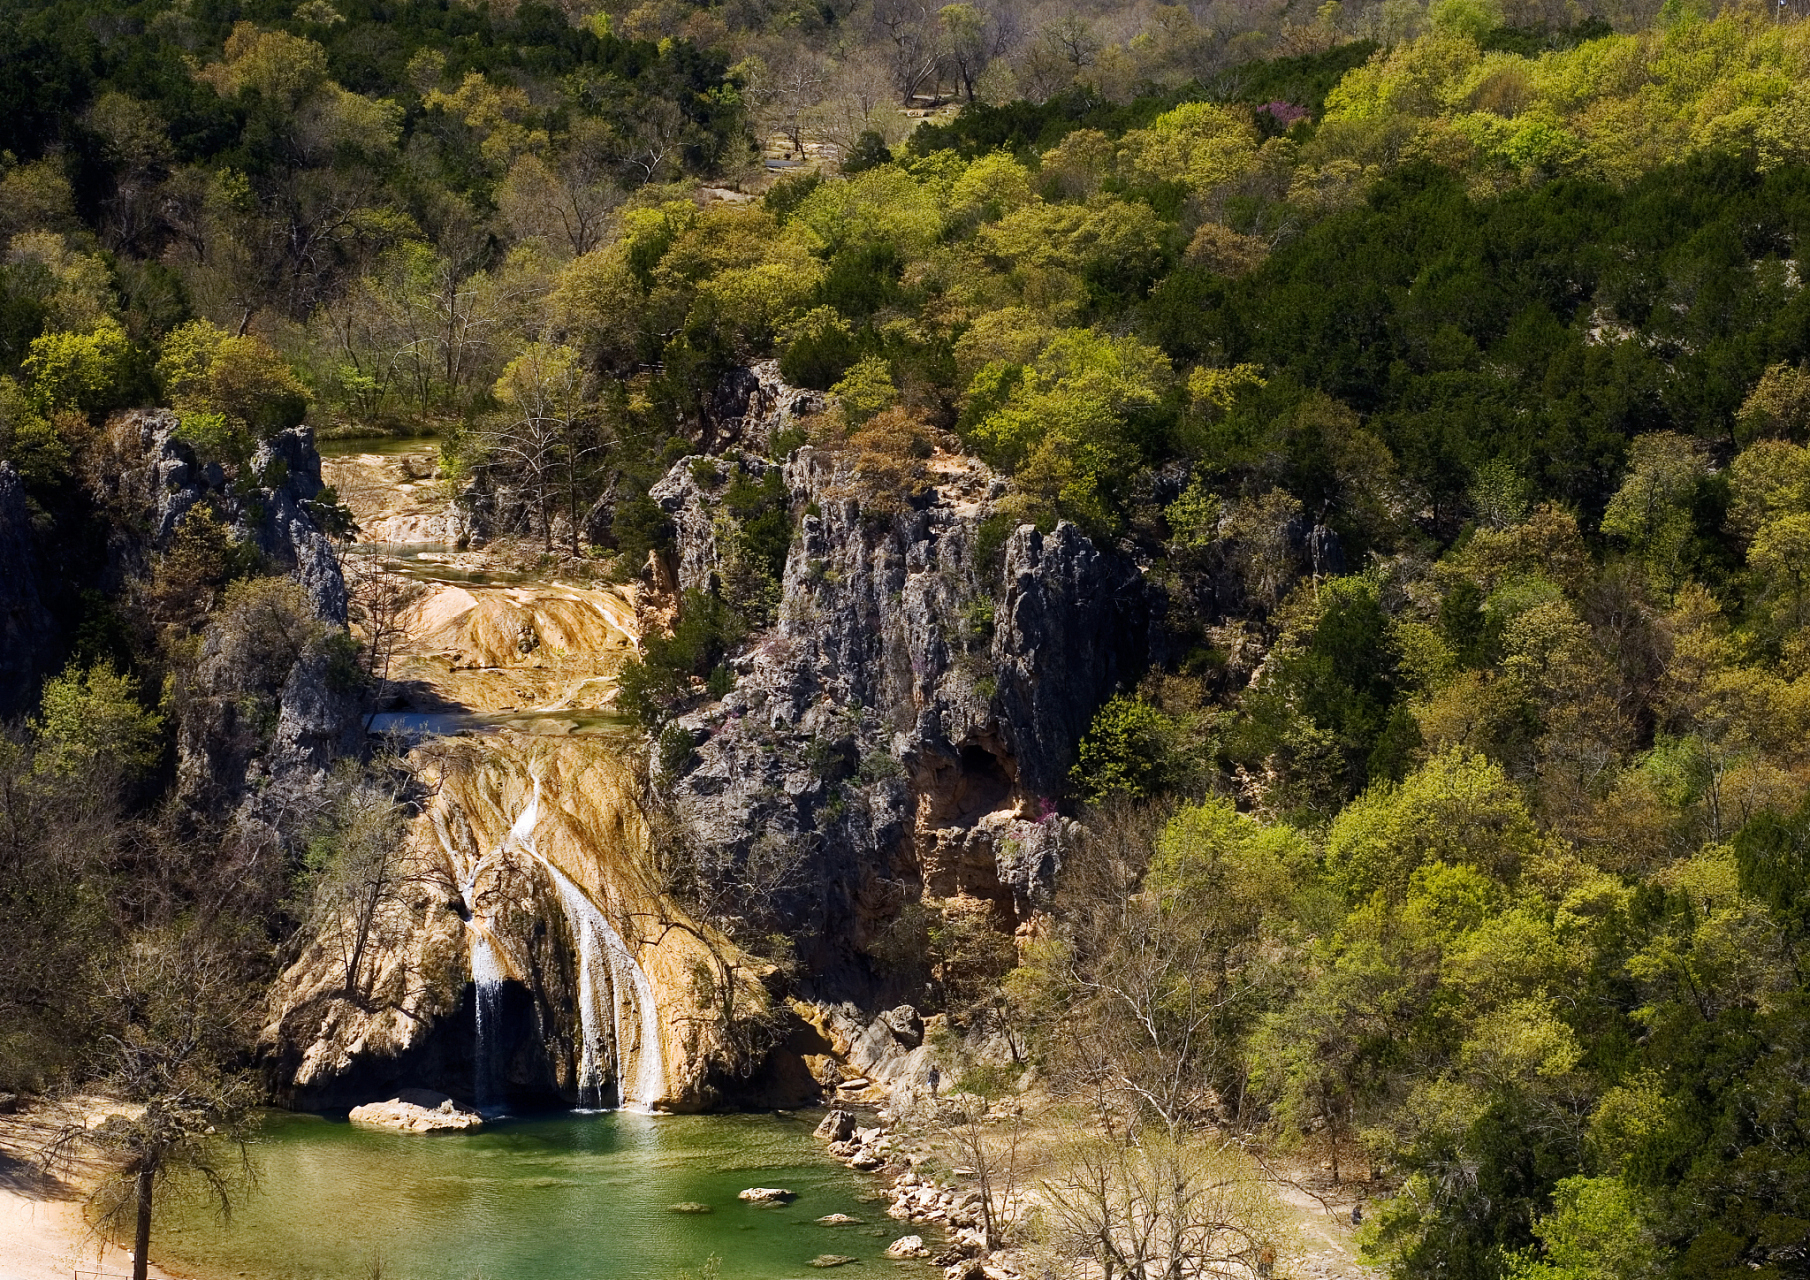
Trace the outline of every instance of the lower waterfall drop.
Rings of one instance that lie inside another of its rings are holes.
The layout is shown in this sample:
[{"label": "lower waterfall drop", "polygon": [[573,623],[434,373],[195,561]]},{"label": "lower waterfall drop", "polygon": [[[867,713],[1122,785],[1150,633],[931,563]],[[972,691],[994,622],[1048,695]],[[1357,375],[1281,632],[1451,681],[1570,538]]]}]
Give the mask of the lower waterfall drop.
[{"label": "lower waterfall drop", "polygon": [[[584,891],[543,857],[540,861],[554,881],[578,947],[581,1035],[578,1087],[580,1106],[601,1106],[603,1071],[598,1049],[605,1015],[603,1003],[607,997],[614,1053],[613,1065],[622,1109],[647,1112],[664,1091],[665,1078],[657,1009],[652,988],[641,966],[599,908]],[[632,1078],[626,1069],[629,1060],[621,1014],[624,993],[631,993],[638,1024]]]},{"label": "lower waterfall drop", "polygon": [[476,1035],[473,1078],[475,1106],[481,1113],[500,1106],[495,1057],[495,1041],[499,1027],[500,997],[505,976],[489,937],[480,930],[473,928],[470,959],[474,988],[474,1004]]}]

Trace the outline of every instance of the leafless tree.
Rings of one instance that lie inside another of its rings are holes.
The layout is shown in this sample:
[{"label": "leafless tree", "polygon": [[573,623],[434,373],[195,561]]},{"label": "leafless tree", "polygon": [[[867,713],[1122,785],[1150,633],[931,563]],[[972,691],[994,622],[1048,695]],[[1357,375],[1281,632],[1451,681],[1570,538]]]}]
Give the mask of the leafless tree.
[{"label": "leafless tree", "polygon": [[1020,1186],[1027,1166],[1027,1127],[1020,1108],[1012,1108],[1004,1116],[994,1117],[988,1101],[975,1093],[955,1093],[942,1105],[944,1131],[973,1175],[980,1196],[979,1207],[986,1250],[1001,1248],[1019,1205]]},{"label": "leafless tree", "polygon": [[407,871],[404,835],[410,809],[394,786],[386,784],[382,772],[358,770],[347,776],[308,848],[308,914],[315,937],[339,952],[346,996],[359,1001],[367,996],[366,962],[373,949],[392,941],[404,890],[414,881]]},{"label": "leafless tree", "polygon": [[243,960],[228,939],[212,935],[202,923],[140,935],[102,963],[98,987],[101,1058],[96,1064],[98,1083],[127,1107],[95,1129],[78,1122],[61,1130],[43,1154],[51,1168],[94,1145],[116,1170],[93,1191],[103,1229],[117,1233],[129,1220],[134,1226],[134,1280],[146,1277],[156,1187],[179,1172],[198,1176],[214,1194],[222,1212],[229,1212],[235,1191],[252,1179],[244,1147],[261,1093],[254,1075],[239,1066],[256,1011],[255,995],[243,979]]},{"label": "leafless tree", "polygon": [[938,95],[946,51],[943,30],[936,8],[926,0],[877,0],[872,11],[872,20],[883,43],[888,48],[893,87],[902,103],[908,105],[927,87],[933,96]]},{"label": "leafless tree", "polygon": [[362,635],[366,673],[372,685],[371,711],[367,715],[367,730],[388,686],[392,665],[408,641],[410,619],[429,591],[426,585],[385,564],[379,556],[368,551],[341,555],[341,566],[348,590],[349,619]]},{"label": "leafless tree", "polygon": [[1065,1024],[1086,1031],[1056,1038],[1050,1067],[1057,1086],[1075,1097],[1090,1098],[1110,1130],[1121,1123],[1133,1133],[1147,1120],[1176,1135],[1215,1111],[1215,1082],[1227,1068],[1216,1030],[1228,1010],[1246,995],[1242,975],[1226,971],[1225,941],[1208,904],[1148,892],[1142,881],[1163,811],[1149,806],[1118,802],[1093,815],[1065,862],[1057,907],[1061,925],[1051,967]]},{"label": "leafless tree", "polygon": [[1051,1273],[1067,1277],[1095,1276],[1105,1280],[1222,1278],[1236,1280],[1265,1275],[1292,1238],[1283,1207],[1263,1181],[1256,1167],[1233,1146],[1208,1143],[1181,1144],[1164,1138],[1135,1143],[1103,1139],[1080,1142],[1065,1156],[1060,1172],[1041,1184],[1051,1217]]}]

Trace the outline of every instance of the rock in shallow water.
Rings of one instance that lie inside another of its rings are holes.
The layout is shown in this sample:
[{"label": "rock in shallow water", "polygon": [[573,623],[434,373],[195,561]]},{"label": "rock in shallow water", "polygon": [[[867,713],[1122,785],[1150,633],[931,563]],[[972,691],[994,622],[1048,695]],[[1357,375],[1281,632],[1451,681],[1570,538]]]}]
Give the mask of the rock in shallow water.
[{"label": "rock in shallow water", "polygon": [[738,1195],[739,1199],[755,1204],[783,1204],[795,1198],[795,1193],[788,1189],[760,1187],[753,1187],[742,1190]]},{"label": "rock in shallow water", "polygon": [[822,1254],[812,1259],[809,1265],[818,1268],[833,1268],[857,1261],[855,1257],[846,1255]]},{"label": "rock in shallow water", "polygon": [[352,1123],[407,1133],[422,1133],[443,1130],[468,1130],[482,1127],[483,1121],[479,1114],[458,1107],[451,1098],[424,1090],[406,1090],[391,1100],[369,1103],[352,1109],[348,1117]]},{"label": "rock in shallow water", "polygon": [[845,1141],[852,1135],[856,1127],[855,1117],[849,1112],[837,1109],[829,1112],[815,1130],[815,1137],[833,1142]]},{"label": "rock in shallow water", "polygon": [[670,1212],[685,1214],[708,1214],[713,1212],[712,1206],[699,1202],[681,1202],[667,1206]]},{"label": "rock in shallow water", "polygon": [[857,1217],[839,1213],[833,1213],[816,1219],[817,1224],[828,1226],[862,1225],[864,1220]]},{"label": "rock in shallow water", "polygon": [[929,1256],[930,1251],[925,1245],[921,1237],[914,1235],[909,1235],[896,1240],[886,1248],[885,1255],[892,1259],[905,1259],[924,1258]]}]

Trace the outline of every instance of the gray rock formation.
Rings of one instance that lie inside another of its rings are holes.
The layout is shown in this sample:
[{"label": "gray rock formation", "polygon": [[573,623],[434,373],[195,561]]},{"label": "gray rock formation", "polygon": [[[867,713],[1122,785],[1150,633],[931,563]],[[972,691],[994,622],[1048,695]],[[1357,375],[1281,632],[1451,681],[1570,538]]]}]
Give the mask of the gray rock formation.
[{"label": "gray rock formation", "polygon": [[[1003,929],[1022,922],[1054,868],[1060,821],[1053,812],[1077,746],[1099,704],[1144,669],[1159,600],[1133,565],[1064,523],[1048,534],[1022,526],[989,549],[981,530],[1006,485],[979,462],[940,456],[932,460],[933,491],[902,513],[879,522],[862,512],[858,478],[835,456],[807,446],[782,465],[798,524],[787,558],[777,622],[732,660],[738,677],[729,695],[678,719],[697,745],[692,765],[666,788],[674,809],[708,862],[731,864],[779,841],[801,850],[809,866],[788,906],[803,960],[825,996],[896,997],[871,959],[873,947],[906,903],[928,896],[984,906]],[[726,553],[718,508],[687,458],[650,491],[675,524],[678,585],[709,591]],[[778,464],[748,458],[741,464],[756,479]]]},{"label": "gray rock formation", "polygon": [[176,434],[177,416],[166,410],[142,410],[117,416],[98,445],[97,498],[111,515],[109,586],[148,576],[155,557],[174,545],[184,518],[204,502],[214,507],[234,540],[254,546],[267,569],[296,582],[316,624],[314,636],[291,653],[269,653],[211,630],[179,700],[178,793],[186,804],[222,817],[251,799],[250,817],[273,826],[317,780],[336,756],[359,749],[361,724],[356,680],[329,640],[347,622],[347,591],[333,549],[307,509],[323,488],[312,429],[298,426],[262,442],[238,482],[230,482],[218,464],[201,465]]},{"label": "gray rock formation", "polygon": [[826,401],[824,393],[787,385],[780,376],[777,361],[771,360],[732,370],[715,391],[708,404],[705,451],[712,452],[734,445],[759,453],[771,453],[774,437],[804,418],[823,411]]},{"label": "gray rock formation", "polygon": [[221,512],[234,537],[254,544],[270,569],[294,577],[309,594],[317,617],[332,625],[344,625],[347,615],[346,589],[329,539],[321,533],[307,509],[324,488],[312,429],[304,425],[282,432],[261,444],[247,467],[250,484],[232,483],[218,464],[200,465],[188,446],[175,437],[178,417],[170,410],[137,410],[114,417],[97,447],[96,498],[109,509],[112,518],[110,587],[147,572],[151,556],[172,546],[183,518],[201,502],[210,502]]}]

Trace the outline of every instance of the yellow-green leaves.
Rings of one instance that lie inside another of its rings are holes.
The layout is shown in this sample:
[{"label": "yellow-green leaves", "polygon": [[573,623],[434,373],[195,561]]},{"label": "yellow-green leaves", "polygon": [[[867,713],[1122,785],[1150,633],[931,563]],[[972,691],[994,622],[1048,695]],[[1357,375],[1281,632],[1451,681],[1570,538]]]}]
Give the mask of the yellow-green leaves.
[{"label": "yellow-green leaves", "polygon": [[1243,394],[1264,388],[1267,384],[1259,366],[1252,364],[1239,364],[1230,368],[1197,367],[1189,372],[1188,385],[1190,401],[1197,411],[1217,416],[1228,412]]},{"label": "yellow-green leaves", "polygon": [[959,220],[978,222],[994,221],[1017,209],[1033,203],[1037,198],[1032,190],[1028,171],[1011,156],[1003,153],[993,153],[974,160],[952,186],[950,201],[951,213]]},{"label": "yellow-green leaves", "polygon": [[161,717],[139,704],[137,679],[115,670],[111,663],[101,663],[85,670],[72,665],[45,686],[39,716],[30,723],[37,747],[36,766],[42,770],[71,778],[98,770],[124,779],[142,773],[155,765],[161,750]]},{"label": "yellow-green leaves", "polygon": [[1156,894],[1191,899],[1224,920],[1239,919],[1243,928],[1253,928],[1264,913],[1281,909],[1313,862],[1313,848],[1301,834],[1283,824],[1264,824],[1238,812],[1229,801],[1212,800],[1180,809],[1161,832],[1145,883]]},{"label": "yellow-green leaves", "polygon": [[1536,1259],[1532,1251],[1508,1257],[1507,1280],[1642,1280],[1666,1273],[1666,1255],[1656,1242],[1651,1220],[1652,1207],[1647,1198],[1617,1178],[1575,1176],[1556,1183],[1552,1212],[1538,1219],[1531,1228],[1543,1247],[1543,1258]]},{"label": "yellow-green leaves", "polygon": [[198,418],[190,440],[219,460],[242,461],[252,439],[300,423],[309,404],[305,390],[280,355],[256,335],[235,336],[206,320],[195,320],[167,335],[157,369],[173,405],[185,419]]},{"label": "yellow-green leaves", "polygon": [[1627,964],[1628,973],[1643,984],[1653,999],[1639,1014],[1650,1023],[1659,1019],[1661,1006],[1668,1002],[1686,1003],[1707,1018],[1733,1006],[1765,1011],[1792,983],[1792,968],[1778,927],[1762,903],[1741,891],[1738,861],[1731,847],[1712,844],[1690,859],[1665,870],[1659,878],[1687,909],[1676,913]]},{"label": "yellow-green leaves", "polygon": [[1435,756],[1398,786],[1374,786],[1340,812],[1329,833],[1326,858],[1329,874],[1353,898],[1379,891],[1396,898],[1405,892],[1415,868],[1432,861],[1474,865],[1500,878],[1513,878],[1522,860],[1537,849],[1540,839],[1520,794],[1496,765],[1459,747]]},{"label": "yellow-green leaves", "polygon": [[898,402],[898,390],[893,381],[889,364],[882,356],[867,356],[856,362],[829,390],[836,398],[846,426],[852,429],[860,426]]},{"label": "yellow-green leaves", "polygon": [[1196,193],[1203,193],[1243,175],[1254,165],[1258,135],[1244,114],[1215,104],[1186,103],[1156,118],[1149,128],[1126,133],[1119,154],[1119,170],[1128,180],[1139,183],[1177,182]]},{"label": "yellow-green leaves", "polygon": [[1164,785],[1167,757],[1166,737],[1169,724],[1159,709],[1142,699],[1116,695],[1097,711],[1089,730],[1078,747],[1078,758],[1070,773],[1070,784],[1089,803],[1099,803],[1115,795],[1136,799],[1157,793]]},{"label": "yellow-green leaves", "polygon": [[292,111],[328,80],[327,51],[316,41],[283,33],[260,31],[254,24],[242,21],[236,24],[224,47],[224,61],[207,65],[196,76],[211,85],[223,96],[233,96],[246,89],[252,89],[266,99]]},{"label": "yellow-green leaves", "polygon": [[1693,533],[1692,504],[1698,482],[1707,471],[1700,449],[1694,441],[1671,431],[1640,436],[1631,444],[1628,476],[1607,507],[1601,526],[1604,532],[1622,537],[1647,563],[1659,585],[1668,592],[1676,590],[1685,571],[1685,557]]},{"label": "yellow-green leaves", "polygon": [[68,409],[94,410],[107,407],[127,379],[132,352],[129,338],[116,320],[103,317],[86,333],[52,332],[33,339],[22,368],[38,405],[45,411]]},{"label": "yellow-green leaves", "polygon": [[550,141],[546,131],[526,123],[532,109],[527,94],[515,86],[490,82],[480,71],[467,72],[460,85],[450,93],[437,89],[427,92],[423,101],[427,108],[437,108],[462,121],[478,135],[480,154],[500,169],[505,169],[521,154],[544,150]]},{"label": "yellow-green leaves", "polygon": [[1087,330],[1065,330],[1049,342],[1028,369],[997,362],[978,374],[970,395],[995,405],[973,426],[969,437],[995,464],[1017,472],[1021,487],[1048,507],[1099,529],[1112,527],[1112,492],[1139,456],[1128,429],[1128,416],[1156,408],[1174,382],[1173,368],[1160,350],[1129,337],[1114,338]]},{"label": "yellow-green leaves", "polygon": [[100,255],[72,251],[62,235],[49,231],[32,231],[14,236],[6,252],[6,264],[40,272],[50,286],[42,296],[48,329],[90,333],[107,318],[113,297],[107,264]]},{"label": "yellow-green leaves", "polygon": [[810,247],[827,257],[842,249],[884,241],[892,245],[903,257],[921,257],[942,233],[943,211],[935,192],[895,166],[883,165],[846,180],[823,183],[800,204],[788,224],[805,234]]}]

